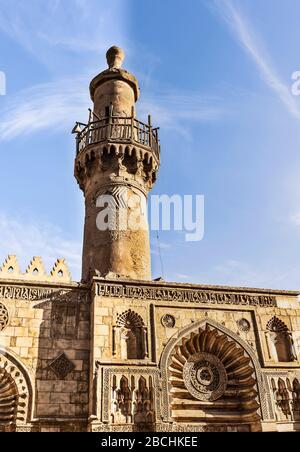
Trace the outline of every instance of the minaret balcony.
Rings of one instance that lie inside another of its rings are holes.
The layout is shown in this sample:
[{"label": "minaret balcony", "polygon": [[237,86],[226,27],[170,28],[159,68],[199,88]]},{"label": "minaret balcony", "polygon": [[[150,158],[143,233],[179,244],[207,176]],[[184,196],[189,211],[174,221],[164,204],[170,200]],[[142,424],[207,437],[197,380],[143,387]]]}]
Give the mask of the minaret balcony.
[{"label": "minaret balcony", "polygon": [[110,115],[110,116],[91,121],[87,124],[77,123],[77,127],[76,131],[77,135],[77,157],[85,151],[87,147],[100,143],[125,144],[131,144],[142,148],[152,153],[156,161],[159,162],[160,158],[160,147],[158,135],[159,128],[153,128],[151,124],[151,118],[149,115],[148,124],[146,124],[136,119],[135,116],[129,117]]}]

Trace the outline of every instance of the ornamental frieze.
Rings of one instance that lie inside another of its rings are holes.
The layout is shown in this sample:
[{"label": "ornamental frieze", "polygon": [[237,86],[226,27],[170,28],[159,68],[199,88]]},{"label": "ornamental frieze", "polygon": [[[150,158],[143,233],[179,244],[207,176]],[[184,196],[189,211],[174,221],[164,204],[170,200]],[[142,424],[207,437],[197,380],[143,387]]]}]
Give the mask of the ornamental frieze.
[{"label": "ornamental frieze", "polygon": [[66,301],[75,302],[88,302],[89,298],[87,291],[72,289],[41,288],[33,287],[20,286],[10,285],[0,285],[0,299],[8,299],[30,301],[61,301],[68,302]]},{"label": "ornamental frieze", "polygon": [[275,296],[269,295],[253,295],[241,293],[220,292],[195,289],[188,289],[159,287],[112,284],[98,283],[96,286],[96,295],[102,297],[124,298],[135,299],[141,299],[155,301],[188,302],[212,304],[224,304],[269,307],[276,307],[277,305]]}]

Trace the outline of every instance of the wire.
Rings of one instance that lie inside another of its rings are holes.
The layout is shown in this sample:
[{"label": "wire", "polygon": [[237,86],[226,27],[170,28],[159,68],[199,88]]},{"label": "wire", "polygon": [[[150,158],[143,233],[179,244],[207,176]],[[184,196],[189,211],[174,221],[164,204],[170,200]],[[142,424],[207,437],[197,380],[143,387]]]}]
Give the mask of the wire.
[{"label": "wire", "polygon": [[157,237],[158,251],[160,260],[161,268],[162,278],[165,279],[164,268],[161,249],[160,242],[160,240],[158,230],[157,232]]}]

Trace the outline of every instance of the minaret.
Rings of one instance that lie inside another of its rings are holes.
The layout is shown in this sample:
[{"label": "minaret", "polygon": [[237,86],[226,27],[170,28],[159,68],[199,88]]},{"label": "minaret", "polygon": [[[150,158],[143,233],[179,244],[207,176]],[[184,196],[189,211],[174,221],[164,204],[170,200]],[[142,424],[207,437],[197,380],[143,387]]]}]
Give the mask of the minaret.
[{"label": "minaret", "polygon": [[95,108],[91,111],[88,125],[77,123],[73,131],[77,136],[77,153],[75,163],[75,176],[85,196],[85,217],[82,280],[88,282],[93,275],[144,280],[151,280],[151,269],[149,231],[147,215],[147,196],[155,182],[160,160],[160,150],[157,130],[152,127],[150,115],[146,124],[137,119],[135,106],[140,94],[137,79],[129,72],[121,68],[125,56],[121,48],[113,47],[107,51],[107,61],[109,68],[94,78],[90,85],[90,94]]}]

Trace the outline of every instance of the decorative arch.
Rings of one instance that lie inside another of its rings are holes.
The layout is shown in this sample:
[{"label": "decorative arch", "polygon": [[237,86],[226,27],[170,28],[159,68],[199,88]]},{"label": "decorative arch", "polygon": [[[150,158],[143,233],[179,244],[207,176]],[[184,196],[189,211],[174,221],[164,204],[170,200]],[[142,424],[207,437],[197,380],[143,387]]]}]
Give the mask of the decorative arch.
[{"label": "decorative arch", "polygon": [[282,378],[278,378],[278,388],[275,393],[275,397],[276,403],[278,407],[282,412],[284,416],[284,419],[289,419],[291,415],[290,402],[290,398],[288,389],[285,382]]},{"label": "decorative arch", "polygon": [[6,430],[13,431],[19,426],[30,423],[32,416],[32,399],[33,393],[31,381],[28,371],[25,368],[13,355],[4,350],[0,349],[0,430]]},{"label": "decorative arch", "polygon": [[298,379],[296,377],[293,381],[292,388],[292,396],[293,402],[292,402],[294,417],[297,421],[298,420],[300,419],[300,384]]},{"label": "decorative arch", "polygon": [[[237,335],[213,320],[205,319],[187,326],[179,331],[170,339],[161,356],[160,364],[163,386],[163,417],[165,422],[189,422],[194,415],[192,422],[216,422],[219,413],[224,412],[219,421],[225,422],[226,416],[226,407],[229,414],[228,423],[236,422],[241,423],[257,424],[261,418],[265,419],[269,418],[265,390],[260,365],[254,351]],[[188,405],[190,412],[187,416],[184,411]],[[203,413],[209,416],[205,416],[201,417]]]},{"label": "decorative arch", "polygon": [[153,431],[150,425],[155,422],[154,390],[152,376],[146,375],[141,375],[138,373],[135,375],[114,375],[112,379],[112,407],[111,420],[112,424],[117,424],[121,425],[128,424],[139,426],[144,425],[148,425],[149,431]]},{"label": "decorative arch", "polygon": [[131,359],[143,359],[148,356],[147,331],[143,319],[135,312],[130,309],[117,316],[116,325],[113,330],[113,347],[114,355],[124,360]]},{"label": "decorative arch", "polygon": [[276,316],[273,316],[268,322],[266,327],[271,347],[273,350],[274,359],[275,357],[278,362],[292,362],[297,359],[292,336],[286,324]]}]

